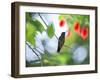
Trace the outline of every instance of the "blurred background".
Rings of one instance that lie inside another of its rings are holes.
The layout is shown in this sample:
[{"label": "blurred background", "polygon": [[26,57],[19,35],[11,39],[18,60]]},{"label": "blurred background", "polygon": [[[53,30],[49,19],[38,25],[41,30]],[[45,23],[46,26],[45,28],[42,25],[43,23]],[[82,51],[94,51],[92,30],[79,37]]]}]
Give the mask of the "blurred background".
[{"label": "blurred background", "polygon": [[[28,47],[30,44],[31,49],[29,51],[29,47],[26,48],[26,65],[27,67],[44,66],[51,66],[72,65],[89,64],[89,26],[89,15],[85,15],[71,14],[56,14],[38,13],[34,13],[26,12],[26,43],[26,47],[28,43]],[[59,40],[60,37],[62,32],[64,32],[66,33],[63,39]],[[61,48],[59,52],[57,52],[58,45],[60,48]],[[61,42],[59,43],[63,45],[61,46],[60,47],[58,42]],[[59,37],[57,38],[53,37],[55,36]],[[45,34],[45,35],[42,34],[46,33]],[[49,52],[52,51],[54,52]],[[50,41],[50,45],[49,43]],[[38,46],[36,45],[40,45]],[[32,51],[33,49],[33,53]],[[41,48],[40,46],[41,45]]]}]

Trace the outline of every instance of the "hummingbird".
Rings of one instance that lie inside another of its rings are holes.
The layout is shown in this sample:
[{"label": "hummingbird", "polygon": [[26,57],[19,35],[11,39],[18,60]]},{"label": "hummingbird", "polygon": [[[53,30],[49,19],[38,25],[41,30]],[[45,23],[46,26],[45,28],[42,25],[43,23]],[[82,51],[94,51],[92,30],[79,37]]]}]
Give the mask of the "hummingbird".
[{"label": "hummingbird", "polygon": [[58,48],[57,52],[60,52],[61,49],[64,44],[65,40],[65,32],[62,32],[62,33],[58,40]]}]

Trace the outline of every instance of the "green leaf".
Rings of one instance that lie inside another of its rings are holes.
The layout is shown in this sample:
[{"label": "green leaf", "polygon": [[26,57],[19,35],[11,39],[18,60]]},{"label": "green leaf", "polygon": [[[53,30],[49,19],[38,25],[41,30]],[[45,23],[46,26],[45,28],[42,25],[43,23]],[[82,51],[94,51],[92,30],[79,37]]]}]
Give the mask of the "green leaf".
[{"label": "green leaf", "polygon": [[29,22],[27,22],[26,25],[26,42],[27,40],[30,44],[35,45],[35,40],[36,30],[35,30],[33,25]]},{"label": "green leaf", "polygon": [[45,29],[44,30],[44,26],[40,23],[41,22],[35,19],[34,18],[31,22],[33,26],[34,24],[35,29],[40,32],[42,33]]},{"label": "green leaf", "polygon": [[48,35],[51,39],[54,35],[54,29],[52,23],[49,27],[48,25],[47,32]]}]

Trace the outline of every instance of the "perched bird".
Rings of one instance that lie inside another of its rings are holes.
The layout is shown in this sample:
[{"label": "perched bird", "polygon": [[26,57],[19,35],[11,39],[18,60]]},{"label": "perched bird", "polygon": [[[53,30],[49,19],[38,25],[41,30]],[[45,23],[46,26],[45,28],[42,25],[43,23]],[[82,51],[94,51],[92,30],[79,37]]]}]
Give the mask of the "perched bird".
[{"label": "perched bird", "polygon": [[[63,19],[59,20],[59,17],[60,15],[59,14],[39,14],[40,15],[40,17],[43,20],[44,24],[46,24],[47,27],[48,27],[48,25],[52,23],[55,30],[55,37],[54,37],[48,41],[48,43],[47,43],[45,48],[49,50],[50,53],[55,52],[56,53],[56,52],[60,52],[61,49],[64,44],[65,41],[65,36],[68,35],[68,29],[69,29],[67,24],[64,18]],[[53,43],[53,45],[51,45]],[[52,46],[51,48],[50,46]],[[56,49],[54,50],[54,49]],[[57,38],[57,39],[56,38]],[[49,44],[50,43],[50,44]],[[55,45],[56,44],[56,45]],[[48,45],[48,46],[47,45]],[[57,47],[57,48],[56,47]],[[53,50],[53,51],[52,51]]]},{"label": "perched bird", "polygon": [[65,40],[65,32],[62,32],[61,36],[59,38],[58,43],[58,47],[57,52],[60,52],[61,49],[64,44]]}]

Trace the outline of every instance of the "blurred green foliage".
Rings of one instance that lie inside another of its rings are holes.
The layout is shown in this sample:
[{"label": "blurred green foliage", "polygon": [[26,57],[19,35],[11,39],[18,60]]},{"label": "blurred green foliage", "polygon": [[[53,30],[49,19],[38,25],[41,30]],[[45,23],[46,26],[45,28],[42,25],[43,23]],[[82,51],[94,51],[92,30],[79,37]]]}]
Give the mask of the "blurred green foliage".
[{"label": "blurred green foliage", "polygon": [[35,39],[34,39],[36,32],[34,28],[33,29],[34,26],[29,22],[27,22],[26,25],[26,41],[33,45],[35,45]]}]

